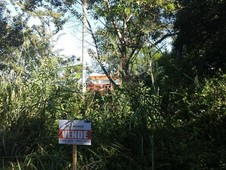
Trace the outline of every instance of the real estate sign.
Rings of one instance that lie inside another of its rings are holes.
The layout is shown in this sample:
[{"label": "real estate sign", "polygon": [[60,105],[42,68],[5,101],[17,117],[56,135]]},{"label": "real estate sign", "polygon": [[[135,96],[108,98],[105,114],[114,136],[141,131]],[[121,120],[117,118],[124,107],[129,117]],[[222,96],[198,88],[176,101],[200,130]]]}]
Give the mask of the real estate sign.
[{"label": "real estate sign", "polygon": [[91,122],[86,120],[59,120],[59,129],[58,134],[59,144],[67,144],[84,145],[91,145]]}]

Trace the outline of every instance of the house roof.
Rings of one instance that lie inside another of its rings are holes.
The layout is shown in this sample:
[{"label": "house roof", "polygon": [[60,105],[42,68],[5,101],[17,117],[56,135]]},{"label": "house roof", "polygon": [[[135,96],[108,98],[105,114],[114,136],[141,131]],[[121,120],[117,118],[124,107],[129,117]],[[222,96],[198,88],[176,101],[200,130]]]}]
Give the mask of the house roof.
[{"label": "house roof", "polygon": [[97,76],[95,77],[102,76],[106,76],[106,74],[98,73],[93,73],[89,74],[89,76],[93,77]]}]

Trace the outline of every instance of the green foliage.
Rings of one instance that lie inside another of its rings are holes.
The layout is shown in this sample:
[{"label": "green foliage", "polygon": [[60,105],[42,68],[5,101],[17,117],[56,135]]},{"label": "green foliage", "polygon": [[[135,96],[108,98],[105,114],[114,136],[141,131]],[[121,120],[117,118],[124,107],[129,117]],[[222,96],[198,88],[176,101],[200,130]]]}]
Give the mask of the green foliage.
[{"label": "green foliage", "polygon": [[[31,28],[25,25],[23,27],[22,43],[16,48],[12,48],[15,44],[8,44],[9,48],[3,48],[7,52],[1,62],[5,64],[5,67],[1,69],[0,74],[0,130],[1,138],[0,147],[1,169],[50,169],[69,169],[71,166],[67,155],[67,151],[62,149],[57,143],[58,137],[55,132],[58,128],[56,120],[62,118],[70,118],[75,116],[76,111],[80,106],[75,103],[80,101],[82,96],[78,92],[79,87],[75,78],[65,79],[60,76],[66,67],[56,55],[52,53],[52,47],[49,41],[53,34],[46,32],[46,26],[43,22],[40,26],[35,26]],[[19,32],[17,38],[21,38]],[[62,160],[62,155],[66,155]],[[7,31],[11,31],[7,27]]]},{"label": "green foliage", "polygon": [[[5,56],[3,55],[5,54],[12,48],[18,47],[23,43],[22,30],[23,21],[18,18],[19,17],[15,17],[9,18],[5,16],[11,14],[9,13],[8,13],[7,9],[4,3],[3,5],[0,1],[0,50],[1,60],[3,60]],[[0,68],[0,69],[5,66],[3,65],[5,64],[1,63]]]},{"label": "green foliage", "polygon": [[91,1],[92,7],[90,7],[93,14],[94,19],[102,19],[103,26],[99,27],[95,32],[92,32],[92,36],[94,40],[97,51],[97,55],[95,58],[98,62],[103,63],[109,67],[105,70],[110,70],[109,73],[118,74],[125,86],[127,83],[134,74],[142,74],[142,71],[147,72],[147,69],[141,70],[137,63],[137,62],[141,61],[147,68],[152,57],[148,53],[154,53],[160,50],[158,46],[165,38],[172,35],[172,34],[169,28],[172,23],[172,11],[168,10],[167,5],[174,5],[168,1],[163,3],[159,1],[118,1]]},{"label": "green foliage", "polygon": [[156,76],[156,84],[160,87],[161,105],[160,107],[164,122],[163,127],[157,130],[155,138],[158,142],[155,146],[159,153],[156,157],[156,162],[161,162],[172,169],[225,169],[225,133],[224,129],[226,108],[225,103],[225,74],[220,73],[214,78],[204,78],[206,77],[199,78],[195,69],[188,68],[193,64],[179,61],[175,61],[174,56],[165,54],[164,56],[157,60],[159,68],[158,74]]},{"label": "green foliage", "polygon": [[[1,111],[1,156],[6,157],[6,163],[9,159],[12,162],[16,161],[16,157],[20,161],[24,160],[26,155],[28,155],[43,147],[42,145],[45,144],[45,149],[52,146],[50,145],[46,145],[53,142],[47,142],[58,138],[57,136],[52,134],[47,129],[51,126],[55,127],[54,124],[54,119],[57,113],[53,112],[51,105],[51,93],[57,89],[57,87],[54,83],[55,74],[51,74],[54,70],[56,66],[54,60],[46,59],[41,60],[41,66],[37,69],[29,73],[29,79],[23,71],[21,75],[14,74],[10,79],[9,75],[1,76],[1,107],[0,105]],[[46,61],[50,65],[46,66]]]},{"label": "green foliage", "polygon": [[226,64],[225,55],[226,53],[223,44],[225,44],[225,14],[225,9],[226,5],[225,1],[211,1],[201,0],[193,2],[194,1],[185,1],[181,0],[183,1],[178,1],[183,8],[178,12],[176,16],[175,29],[179,31],[178,35],[175,42],[175,47],[177,51],[177,56],[179,61],[185,61],[191,63],[190,67],[194,67],[197,71],[200,78],[208,76],[213,76],[220,71],[225,72]]},{"label": "green foliage", "polygon": [[92,129],[93,133],[92,138],[93,143],[90,149],[91,152],[84,154],[88,157],[85,159],[91,162],[87,165],[89,168],[94,167],[99,167],[96,169],[147,169],[151,166],[152,148],[151,140],[153,132],[157,125],[161,126],[161,117],[156,109],[153,109],[158,106],[158,98],[151,94],[151,89],[147,88],[142,84],[134,84],[133,91],[125,90],[116,91],[111,94],[104,95],[96,95],[91,98],[92,104],[88,107],[90,112],[87,112],[87,118],[92,120]]},{"label": "green foliage", "polygon": [[[81,87],[78,83],[81,73],[81,65],[73,65],[73,58],[63,60],[53,53],[50,39],[52,34],[46,32],[46,23],[42,22],[41,26],[28,27],[24,25],[22,40],[19,33],[17,37],[21,42],[15,45],[12,40],[7,38],[7,48],[2,46],[4,59],[1,55],[1,64],[4,60],[5,67],[0,68],[0,169],[72,169],[72,146],[58,145],[58,119],[87,119],[92,121],[92,146],[78,146],[78,169],[137,169],[143,170],[156,169],[160,170],[181,169],[189,170],[194,169],[204,170],[209,169],[226,169],[226,163],[226,86],[226,77],[223,69],[210,78],[206,76],[200,78],[199,71],[195,64],[194,57],[196,53],[187,47],[182,60],[175,59],[175,53],[170,54],[151,48],[145,43],[139,50],[139,57],[130,58],[133,62],[129,81],[120,88],[105,94],[93,93],[81,94]],[[167,1],[148,1],[144,0],[130,1],[109,1],[110,9],[107,13],[107,1],[95,1],[93,8],[97,15],[103,17],[110,23],[112,19],[116,19],[120,32],[125,34],[128,39],[126,46],[128,53],[134,50],[129,46],[137,41],[146,42],[142,38],[147,35],[143,27],[158,23],[141,19],[152,14],[147,11],[150,9],[159,11],[161,15],[165,15],[164,9],[172,12],[177,7]],[[112,65],[120,65],[120,48],[115,42],[121,41],[115,31],[111,33],[114,29],[111,24],[105,29],[99,29],[96,33],[102,61],[111,62]],[[16,25],[3,16],[3,4],[0,13],[2,36],[4,31],[8,33],[13,32],[14,37]],[[25,12],[40,7],[42,1],[21,1],[22,5],[27,5]],[[209,37],[208,42],[202,40],[202,35],[193,42],[194,51],[202,43],[215,42],[219,38],[213,39]],[[127,30],[123,33],[123,26],[121,21],[133,13],[134,17],[127,24]],[[151,36],[158,39],[161,34],[157,31]],[[186,7],[192,4],[187,1],[179,1]],[[216,5],[219,9],[223,5],[223,1],[219,1]],[[200,50],[206,54],[210,48],[205,47]],[[207,1],[207,6],[211,5],[212,1]],[[175,43],[179,43],[180,33]],[[5,37],[0,36],[0,44]],[[191,8],[200,10],[201,6]],[[72,1],[67,1],[67,5],[71,5]],[[186,20],[186,24],[194,21]],[[161,20],[158,15],[156,22]],[[140,36],[140,41],[139,37],[140,32],[145,34]],[[107,54],[112,57],[109,61]],[[199,30],[192,30],[193,34]],[[145,73],[140,75],[136,71]],[[181,10],[177,15],[182,15]]]}]

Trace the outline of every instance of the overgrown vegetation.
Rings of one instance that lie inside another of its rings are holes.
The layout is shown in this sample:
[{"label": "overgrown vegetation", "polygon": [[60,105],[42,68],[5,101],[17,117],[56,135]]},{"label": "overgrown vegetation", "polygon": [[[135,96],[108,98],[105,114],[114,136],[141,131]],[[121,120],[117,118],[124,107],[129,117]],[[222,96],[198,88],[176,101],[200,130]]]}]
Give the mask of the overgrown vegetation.
[{"label": "overgrown vegetation", "polygon": [[[58,145],[58,119],[88,119],[92,121],[92,146],[78,146],[78,169],[97,169],[118,170],[122,169],[141,170],[166,170],[183,169],[187,170],[198,169],[202,170],[211,169],[221,170],[226,169],[226,94],[225,51],[224,47],[225,23],[219,20],[224,18],[225,1],[179,1],[171,2],[158,0],[151,2],[143,0],[135,1],[90,1],[94,6],[89,8],[95,19],[103,18],[106,24],[95,32],[92,30],[93,38],[98,40],[95,45],[99,54],[92,53],[102,66],[108,65],[105,71],[109,74],[118,74],[124,83],[107,94],[91,93],[82,94],[79,82],[81,75],[81,66],[62,59],[60,55],[53,51],[51,39],[64,23],[63,12],[67,11],[77,15],[75,6],[77,1],[55,1],[16,1],[13,5],[21,9],[20,18],[7,16],[7,7],[4,3],[0,3],[0,100],[0,169],[6,170],[11,169],[45,170],[54,169],[64,170],[72,169],[72,145]],[[42,21],[39,26],[29,27],[27,22],[32,10]],[[175,43],[171,52],[163,50],[164,38],[172,35]],[[49,17],[56,25],[54,32],[47,32],[48,23],[42,19]],[[43,13],[36,9],[47,10],[49,13]],[[147,30],[142,28],[145,23],[149,26]],[[214,27],[212,22],[219,24],[221,26]],[[184,22],[183,18],[189,18],[193,18]],[[152,10],[149,14],[149,9],[156,9]],[[153,16],[156,20],[152,22]],[[161,28],[159,33],[157,28]],[[199,38],[194,38],[197,34]],[[125,25],[129,26],[123,29]],[[122,15],[124,11],[126,15]],[[208,27],[209,23],[212,27]]]}]

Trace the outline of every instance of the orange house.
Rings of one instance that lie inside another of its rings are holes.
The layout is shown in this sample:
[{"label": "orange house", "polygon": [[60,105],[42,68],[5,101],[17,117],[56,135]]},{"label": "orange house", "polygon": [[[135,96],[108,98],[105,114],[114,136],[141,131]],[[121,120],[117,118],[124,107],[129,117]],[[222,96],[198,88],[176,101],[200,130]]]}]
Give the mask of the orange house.
[{"label": "orange house", "polygon": [[[112,85],[110,81],[106,75],[104,74],[97,73],[93,73],[89,75],[87,79],[87,90],[90,91],[107,91],[112,90]],[[113,79],[116,83],[117,84],[119,83],[118,79]]]}]

